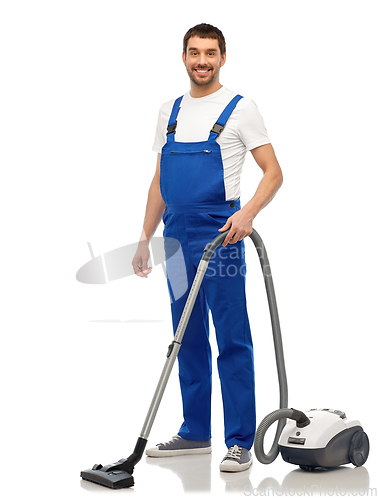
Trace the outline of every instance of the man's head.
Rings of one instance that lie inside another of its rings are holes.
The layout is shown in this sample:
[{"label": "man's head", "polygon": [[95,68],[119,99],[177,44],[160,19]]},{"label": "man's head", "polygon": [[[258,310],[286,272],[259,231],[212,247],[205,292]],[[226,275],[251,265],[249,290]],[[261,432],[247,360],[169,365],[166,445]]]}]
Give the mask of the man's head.
[{"label": "man's head", "polygon": [[184,37],[183,44],[183,61],[186,67],[189,77],[194,85],[208,88],[219,85],[219,74],[220,68],[224,65],[226,58],[226,48],[224,36],[218,28],[208,24],[200,24],[188,30]]}]

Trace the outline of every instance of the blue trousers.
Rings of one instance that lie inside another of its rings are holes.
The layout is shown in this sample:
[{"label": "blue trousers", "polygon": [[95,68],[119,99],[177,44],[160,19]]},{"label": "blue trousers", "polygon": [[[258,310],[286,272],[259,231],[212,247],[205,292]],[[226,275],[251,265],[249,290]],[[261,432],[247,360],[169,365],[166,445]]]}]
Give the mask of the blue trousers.
[{"label": "blue trousers", "polygon": [[[209,309],[215,326],[218,351],[217,363],[221,386],[224,415],[225,440],[227,447],[237,444],[248,449],[252,447],[256,426],[253,347],[246,306],[245,287],[245,274],[244,241],[218,247],[210,261],[185,332],[178,358],[184,420],[178,433],[181,437],[191,440],[207,440],[211,438],[211,413],[212,357],[209,339]],[[230,208],[226,211],[210,213],[164,213],[163,220],[165,224],[164,237],[179,239],[185,262],[185,270],[181,264],[181,269],[167,261],[168,286],[171,292],[177,281],[188,279],[188,289],[185,294],[176,300],[172,297],[171,307],[174,332],[178,325],[189,291],[206,244],[219,234],[218,229],[224,225],[227,219],[237,208]]]}]

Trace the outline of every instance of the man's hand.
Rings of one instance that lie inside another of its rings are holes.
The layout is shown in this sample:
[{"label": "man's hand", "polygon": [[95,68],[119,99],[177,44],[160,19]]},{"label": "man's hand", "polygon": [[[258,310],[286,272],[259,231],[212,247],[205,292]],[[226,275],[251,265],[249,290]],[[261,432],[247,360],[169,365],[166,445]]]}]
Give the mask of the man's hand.
[{"label": "man's hand", "polygon": [[234,213],[232,216],[228,218],[226,224],[218,231],[222,232],[230,228],[231,228],[229,232],[221,245],[225,247],[229,243],[236,243],[252,233],[252,228],[253,218],[246,210],[241,209]]},{"label": "man's hand", "polygon": [[138,247],[137,251],[134,256],[132,263],[134,271],[134,273],[138,276],[147,278],[149,273],[152,271],[152,267],[148,267],[148,261],[150,256],[150,252],[148,247],[148,243],[145,239],[144,241],[140,241]]}]

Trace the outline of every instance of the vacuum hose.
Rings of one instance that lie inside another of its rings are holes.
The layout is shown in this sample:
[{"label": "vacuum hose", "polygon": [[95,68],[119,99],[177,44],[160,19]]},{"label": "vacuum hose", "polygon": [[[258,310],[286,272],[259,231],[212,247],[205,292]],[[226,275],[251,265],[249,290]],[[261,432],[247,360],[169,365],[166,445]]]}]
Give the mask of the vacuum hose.
[{"label": "vacuum hose", "polygon": [[[263,242],[256,230],[253,230],[250,236],[256,248],[259,257],[264,278],[270,313],[272,327],[277,370],[279,383],[280,403],[280,409],[273,412],[266,416],[260,424],[256,432],[254,444],[255,455],[260,462],[264,464],[272,463],[279,454],[279,448],[278,443],[280,436],[288,418],[296,420],[298,427],[304,427],[311,422],[304,413],[297,410],[287,408],[288,404],[288,390],[280,324],[273,282],[267,253]],[[266,431],[278,419],[277,429],[271,449],[266,455],[264,451],[263,444]]]}]

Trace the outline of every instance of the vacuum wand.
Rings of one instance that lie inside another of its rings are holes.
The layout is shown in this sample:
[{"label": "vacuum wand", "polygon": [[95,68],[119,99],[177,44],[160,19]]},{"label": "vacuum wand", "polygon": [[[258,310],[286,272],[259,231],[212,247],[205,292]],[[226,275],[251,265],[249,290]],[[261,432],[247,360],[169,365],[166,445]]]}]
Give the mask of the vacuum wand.
[{"label": "vacuum wand", "polygon": [[228,229],[215,238],[212,242],[207,244],[204,250],[204,253],[200,262],[187,299],[178,325],[175,334],[174,339],[168,348],[167,358],[154,395],[146,418],[141,432],[140,437],[147,440],[149,435],[164,392],[173,366],[177,357],[181,344],[191,313],[205,274],[211,257],[216,248],[223,242],[230,229]]}]

